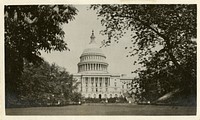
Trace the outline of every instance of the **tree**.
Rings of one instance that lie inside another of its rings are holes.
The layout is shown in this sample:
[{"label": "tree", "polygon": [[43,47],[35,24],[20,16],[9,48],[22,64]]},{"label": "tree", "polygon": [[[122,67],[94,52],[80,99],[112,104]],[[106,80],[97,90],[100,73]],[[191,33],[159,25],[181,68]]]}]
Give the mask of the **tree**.
[{"label": "tree", "polygon": [[65,24],[74,19],[74,15],[76,15],[77,9],[70,5],[9,5],[5,7],[4,11],[5,29],[5,75],[6,97],[7,102],[9,98],[12,99],[16,98],[17,94],[18,94],[17,89],[16,83],[20,78],[23,70],[24,60],[25,59],[32,63],[39,63],[43,61],[40,55],[40,50],[44,50],[46,52],[50,52],[54,50],[58,51],[69,50],[66,45],[68,44],[63,40],[64,36],[64,32],[62,29],[62,24]]},{"label": "tree", "polygon": [[[173,87],[169,89],[172,90],[174,86],[176,88],[180,88],[186,96],[192,94],[196,97],[196,43],[195,39],[197,38],[197,5],[125,5],[92,5],[91,8],[97,10],[97,15],[102,18],[101,23],[107,28],[101,32],[103,33],[101,34],[108,35],[108,40],[104,41],[105,46],[110,44],[113,40],[118,42],[123,35],[131,31],[132,40],[131,40],[133,44],[130,47],[130,56],[139,55],[139,64],[142,64],[144,66],[144,70],[138,70],[140,77],[141,82],[143,82],[143,88],[148,91],[148,88],[153,88],[155,87],[156,91],[159,91],[161,82],[168,82],[164,78],[169,75],[168,79],[172,79],[169,85],[173,85]],[[150,86],[148,81],[155,85],[154,86]],[[146,83],[144,82],[146,79]],[[127,49],[128,47],[124,48]],[[163,88],[167,89],[166,87]]]},{"label": "tree", "polygon": [[18,87],[18,91],[20,91],[19,95],[20,101],[17,101],[25,105],[33,106],[34,105],[39,105],[54,104],[58,104],[65,103],[70,100],[73,99],[72,96],[77,96],[77,94],[73,92],[77,89],[77,81],[74,80],[72,75],[69,74],[65,69],[53,64],[50,65],[49,63],[44,61],[41,65],[35,65],[26,61],[24,65],[24,69],[21,77],[19,81],[16,83]]}]

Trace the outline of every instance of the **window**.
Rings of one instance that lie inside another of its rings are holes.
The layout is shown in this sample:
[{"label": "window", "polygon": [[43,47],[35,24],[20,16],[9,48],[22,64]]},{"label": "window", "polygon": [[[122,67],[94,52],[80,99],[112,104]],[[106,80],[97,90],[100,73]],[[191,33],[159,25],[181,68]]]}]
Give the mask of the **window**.
[{"label": "window", "polygon": [[95,81],[95,83],[98,83],[98,78],[96,76]]},{"label": "window", "polygon": [[88,77],[85,77],[85,81],[88,82]]},{"label": "window", "polygon": [[108,78],[106,76],[105,81],[105,83],[108,83]]},{"label": "window", "polygon": [[94,98],[96,98],[96,94],[94,94]]},{"label": "window", "polygon": [[110,98],[112,98],[112,94],[110,94]]},{"label": "window", "polygon": [[94,78],[92,76],[91,81],[92,87],[94,83]]},{"label": "window", "polygon": [[86,88],[86,92],[88,92],[88,88]]},{"label": "window", "polygon": [[85,80],[86,88],[88,85],[88,77],[86,77]]},{"label": "window", "polygon": [[104,97],[107,98],[107,96],[108,95],[104,94]]},{"label": "window", "polygon": [[99,91],[100,93],[102,90],[102,88],[100,88]]},{"label": "window", "polygon": [[106,92],[108,92],[108,88],[106,88]]},{"label": "window", "polygon": [[94,90],[94,88],[92,88],[92,93]]},{"label": "window", "polygon": [[122,85],[122,89],[124,89],[124,85]]},{"label": "window", "polygon": [[108,87],[108,85],[109,84],[105,83],[105,86]]},{"label": "window", "polygon": [[107,88],[108,84],[108,80],[109,79],[105,78],[105,85]]},{"label": "window", "polygon": [[117,93],[116,95],[115,93],[115,97],[118,97]]},{"label": "window", "polygon": [[96,88],[96,92],[98,92],[98,88]]},{"label": "window", "polygon": [[102,78],[100,76],[99,80],[101,84],[102,82]]},{"label": "window", "polygon": [[114,85],[115,83],[115,88],[117,84],[115,81]]}]

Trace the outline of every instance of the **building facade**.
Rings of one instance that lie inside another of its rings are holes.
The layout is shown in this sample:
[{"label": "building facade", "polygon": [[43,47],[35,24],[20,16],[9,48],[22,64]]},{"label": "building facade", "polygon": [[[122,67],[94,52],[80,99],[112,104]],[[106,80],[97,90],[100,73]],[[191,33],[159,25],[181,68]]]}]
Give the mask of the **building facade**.
[{"label": "building facade", "polygon": [[78,80],[79,84],[78,91],[81,92],[82,96],[86,98],[97,98],[101,99],[102,98],[106,98],[123,97],[126,92],[131,88],[131,83],[133,82],[133,78],[129,78],[122,76],[119,74],[111,74],[108,72],[108,68],[109,64],[107,63],[105,54],[104,54],[100,48],[96,43],[94,33],[92,30],[92,34],[90,38],[91,39],[89,44],[83,52],[80,57],[80,61],[78,64],[78,73],[74,74],[74,78]]}]

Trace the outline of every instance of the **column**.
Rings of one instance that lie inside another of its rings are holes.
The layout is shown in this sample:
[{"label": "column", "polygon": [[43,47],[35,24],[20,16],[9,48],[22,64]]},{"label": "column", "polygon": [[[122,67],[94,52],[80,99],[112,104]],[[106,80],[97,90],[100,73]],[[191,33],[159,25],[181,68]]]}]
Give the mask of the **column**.
[{"label": "column", "polygon": [[97,64],[95,64],[95,70],[97,70]]},{"label": "column", "polygon": [[92,86],[90,85],[91,81],[91,77],[88,77],[88,87]]},{"label": "column", "polygon": [[85,64],[83,64],[83,71],[85,71]]},{"label": "column", "polygon": [[89,67],[87,63],[87,72],[89,69]]},{"label": "column", "polygon": [[108,78],[109,85],[110,87],[110,78]]},{"label": "column", "polygon": [[105,80],[103,76],[102,79],[102,89],[105,85],[103,84],[105,84]]}]

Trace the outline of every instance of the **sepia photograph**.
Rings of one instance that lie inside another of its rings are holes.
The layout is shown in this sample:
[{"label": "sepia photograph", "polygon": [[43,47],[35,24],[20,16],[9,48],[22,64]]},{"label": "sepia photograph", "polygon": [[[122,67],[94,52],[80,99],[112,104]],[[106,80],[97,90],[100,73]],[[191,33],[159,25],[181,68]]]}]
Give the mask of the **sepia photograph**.
[{"label": "sepia photograph", "polygon": [[52,115],[73,116],[197,116],[197,4],[45,4],[35,4],[33,5],[4,5],[4,57],[5,63],[4,67],[5,79],[5,112],[6,116],[28,116],[26,115],[43,116]]}]

